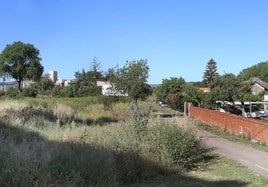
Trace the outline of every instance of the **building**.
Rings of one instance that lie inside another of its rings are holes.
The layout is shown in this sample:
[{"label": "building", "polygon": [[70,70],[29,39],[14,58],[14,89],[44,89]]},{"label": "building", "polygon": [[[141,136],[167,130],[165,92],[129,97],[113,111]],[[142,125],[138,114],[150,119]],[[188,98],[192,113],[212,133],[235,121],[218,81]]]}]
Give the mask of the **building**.
[{"label": "building", "polygon": [[49,71],[48,73],[48,77],[55,83],[56,83],[58,79],[58,77],[57,73],[58,75],[57,71]]},{"label": "building", "polygon": [[263,81],[258,78],[253,78],[252,81],[253,81],[253,85],[251,90],[252,92],[252,94],[257,95],[260,93],[265,92],[263,91],[268,91],[268,85],[267,83]]},{"label": "building", "polygon": [[210,92],[211,88],[210,90],[210,87],[199,87],[198,89],[206,93]]},{"label": "building", "polygon": [[7,82],[3,81],[5,82],[0,82],[0,90],[5,90],[11,87],[18,87],[18,85],[17,81],[13,81]]},{"label": "building", "polygon": [[97,86],[103,87],[102,88],[102,95],[109,96],[126,96],[129,94],[123,93],[123,91],[118,91],[115,89],[113,87],[109,81],[97,81]]}]

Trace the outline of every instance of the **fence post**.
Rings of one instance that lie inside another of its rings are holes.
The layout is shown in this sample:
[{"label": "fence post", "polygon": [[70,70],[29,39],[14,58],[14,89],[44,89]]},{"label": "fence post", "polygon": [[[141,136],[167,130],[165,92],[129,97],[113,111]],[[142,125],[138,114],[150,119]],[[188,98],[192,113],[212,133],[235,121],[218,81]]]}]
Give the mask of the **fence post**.
[{"label": "fence post", "polygon": [[187,103],[185,100],[184,105],[184,116],[187,116],[188,112]]},{"label": "fence post", "polygon": [[188,116],[191,116],[191,112],[190,114],[192,103],[187,103],[187,106]]}]

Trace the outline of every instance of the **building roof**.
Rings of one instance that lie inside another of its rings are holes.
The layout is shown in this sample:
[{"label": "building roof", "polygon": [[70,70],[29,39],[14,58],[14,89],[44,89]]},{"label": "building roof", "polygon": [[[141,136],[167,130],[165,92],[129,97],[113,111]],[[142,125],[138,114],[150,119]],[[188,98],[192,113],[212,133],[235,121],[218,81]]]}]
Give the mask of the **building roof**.
[{"label": "building roof", "polygon": [[256,83],[265,89],[268,90],[268,84],[265,82],[256,77],[251,80],[255,83]]},{"label": "building roof", "polygon": [[204,92],[210,92],[210,87],[199,87],[198,89]]}]

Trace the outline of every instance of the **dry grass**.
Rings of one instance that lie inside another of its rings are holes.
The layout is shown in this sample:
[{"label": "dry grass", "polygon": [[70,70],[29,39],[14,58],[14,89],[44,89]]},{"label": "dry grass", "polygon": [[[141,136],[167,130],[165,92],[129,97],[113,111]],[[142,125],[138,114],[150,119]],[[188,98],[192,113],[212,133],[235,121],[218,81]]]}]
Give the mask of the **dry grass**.
[{"label": "dry grass", "polygon": [[[165,121],[155,118],[150,119],[150,125],[153,129],[157,124],[163,126],[163,128],[158,128],[159,131],[152,131],[141,141],[126,124],[130,124],[128,114],[126,111],[126,104],[119,103],[115,105],[113,111],[104,111],[101,105],[97,104],[86,104],[80,99],[74,99],[75,104],[73,108],[71,100],[61,102],[38,100],[25,101],[3,101],[0,105],[0,184],[8,186],[10,181],[13,186],[113,186],[185,186],[196,186],[196,184],[200,184],[204,186],[213,186],[213,184],[226,184],[223,180],[228,181],[228,176],[214,170],[221,167],[220,163],[214,162],[207,170],[201,165],[197,165],[206,170],[202,171],[192,172],[188,174],[182,173],[178,166],[170,164],[172,161],[167,153],[179,154],[178,136],[173,134],[175,130],[169,129],[169,125],[179,123],[179,126],[188,127],[192,125],[184,118],[174,118],[173,121]],[[63,113],[68,113],[75,119],[66,121],[61,124],[57,123],[58,117],[62,118]],[[249,181],[236,176],[231,179],[236,186],[242,186],[242,181]],[[251,178],[253,181],[248,184],[264,184],[266,181],[256,176]],[[167,140],[173,141],[176,148],[172,148],[165,149],[170,145]],[[88,125],[81,120],[82,116],[85,120],[94,121]],[[230,169],[235,170],[234,164],[229,164]],[[161,145],[165,151],[161,153]],[[112,119],[118,119],[114,122]],[[162,159],[159,155],[163,155]],[[227,160],[224,164],[228,164]],[[213,180],[217,182],[209,182]],[[209,178],[210,173],[212,178]]]}]

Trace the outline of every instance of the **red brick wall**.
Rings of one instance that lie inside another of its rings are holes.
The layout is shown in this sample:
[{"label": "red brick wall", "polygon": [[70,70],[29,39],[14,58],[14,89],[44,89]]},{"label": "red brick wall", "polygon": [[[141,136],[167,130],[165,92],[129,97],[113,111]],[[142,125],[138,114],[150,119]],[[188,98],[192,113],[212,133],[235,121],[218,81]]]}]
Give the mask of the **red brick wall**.
[{"label": "red brick wall", "polygon": [[[251,136],[251,139],[259,141],[268,144],[268,123],[260,120],[246,118],[241,116],[224,113],[212,110],[205,109],[192,106],[191,105],[189,112],[190,116],[194,118],[210,125],[215,125],[231,133],[233,133],[237,135],[241,135],[246,137]],[[240,132],[240,131],[242,127],[242,132]]]}]

